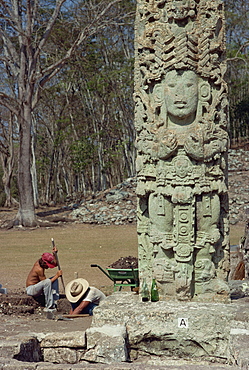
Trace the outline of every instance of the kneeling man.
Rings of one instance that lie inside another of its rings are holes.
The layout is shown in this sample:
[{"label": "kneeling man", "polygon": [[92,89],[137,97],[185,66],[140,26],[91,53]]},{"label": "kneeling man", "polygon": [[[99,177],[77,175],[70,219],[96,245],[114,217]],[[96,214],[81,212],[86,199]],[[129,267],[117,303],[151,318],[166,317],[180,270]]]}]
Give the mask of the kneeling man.
[{"label": "kneeling man", "polygon": [[94,287],[90,287],[88,281],[81,278],[77,278],[66,285],[65,292],[67,298],[71,304],[72,308],[69,313],[70,315],[85,314],[93,315],[93,309],[101,302],[106,298],[105,294],[98,289]]}]

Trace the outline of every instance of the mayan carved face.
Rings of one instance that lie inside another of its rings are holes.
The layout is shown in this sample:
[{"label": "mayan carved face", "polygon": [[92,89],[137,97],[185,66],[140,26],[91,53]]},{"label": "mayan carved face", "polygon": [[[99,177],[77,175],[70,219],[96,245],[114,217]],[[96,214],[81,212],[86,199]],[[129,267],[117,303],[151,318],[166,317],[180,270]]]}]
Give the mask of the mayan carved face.
[{"label": "mayan carved face", "polygon": [[167,2],[166,7],[168,18],[173,18],[176,20],[181,20],[187,18],[188,16],[193,17],[195,14],[195,10],[196,4],[194,0],[172,0]]},{"label": "mayan carved face", "polygon": [[198,100],[198,78],[194,71],[187,70],[183,70],[179,71],[175,70],[171,70],[166,74],[165,83],[165,96],[166,106],[169,117],[176,118],[184,122],[184,120],[188,121],[191,117],[194,119],[196,113]]}]

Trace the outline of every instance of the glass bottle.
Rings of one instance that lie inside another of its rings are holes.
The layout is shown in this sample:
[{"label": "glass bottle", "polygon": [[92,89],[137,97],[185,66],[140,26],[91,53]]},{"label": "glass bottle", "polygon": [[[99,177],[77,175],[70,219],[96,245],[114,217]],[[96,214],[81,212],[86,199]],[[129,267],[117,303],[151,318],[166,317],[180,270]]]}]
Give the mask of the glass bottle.
[{"label": "glass bottle", "polygon": [[142,284],[142,285],[141,289],[142,287],[141,293],[142,301],[145,302],[149,301],[150,295],[149,296],[149,291],[146,280],[144,277]]},{"label": "glass bottle", "polygon": [[151,292],[151,300],[152,302],[156,302],[159,301],[159,294],[157,285],[156,280],[155,278],[152,279]]}]

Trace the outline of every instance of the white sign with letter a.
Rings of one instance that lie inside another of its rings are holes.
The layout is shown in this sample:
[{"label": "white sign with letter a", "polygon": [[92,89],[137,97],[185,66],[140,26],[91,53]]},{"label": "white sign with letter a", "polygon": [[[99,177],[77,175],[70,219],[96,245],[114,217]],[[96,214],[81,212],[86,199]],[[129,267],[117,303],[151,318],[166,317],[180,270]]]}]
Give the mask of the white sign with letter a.
[{"label": "white sign with letter a", "polygon": [[178,328],[188,328],[188,318],[178,318]]}]

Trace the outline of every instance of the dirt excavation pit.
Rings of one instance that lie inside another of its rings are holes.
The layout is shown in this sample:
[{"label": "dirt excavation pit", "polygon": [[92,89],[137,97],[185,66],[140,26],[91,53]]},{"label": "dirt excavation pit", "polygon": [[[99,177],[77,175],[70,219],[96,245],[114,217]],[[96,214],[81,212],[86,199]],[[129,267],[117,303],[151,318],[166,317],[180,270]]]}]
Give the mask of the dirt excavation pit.
[{"label": "dirt excavation pit", "polygon": [[[9,315],[30,315],[34,314],[38,315],[43,312],[44,306],[44,300],[41,295],[41,299],[37,300],[32,297],[27,295],[26,293],[21,291],[15,292],[9,292],[6,294],[0,294],[0,314]],[[67,314],[70,309],[70,304],[66,299],[65,295],[60,295],[58,302],[57,310],[59,314]]]},{"label": "dirt excavation pit", "polygon": [[80,330],[84,331],[91,326],[92,318],[91,316],[68,319],[63,316],[68,314],[70,309],[70,304],[63,294],[58,301],[58,308],[56,314],[52,317],[48,317],[46,312],[44,312],[44,307],[34,300],[34,298],[27,295],[23,292],[19,291],[17,292],[10,292],[7,294],[0,294],[0,318],[1,322],[0,331],[0,339],[4,340],[7,337],[20,334],[33,333],[42,333],[47,334],[53,332],[66,333]]},{"label": "dirt excavation pit", "polygon": [[[21,289],[15,290],[8,290],[6,294],[0,294],[0,318],[1,322],[0,331],[0,339],[7,338],[6,337],[30,332],[31,333],[43,333],[45,334],[53,332],[66,333],[80,330],[84,331],[91,326],[92,316],[73,318],[64,317],[69,313],[71,306],[69,302],[66,298],[65,294],[60,294],[60,298],[58,301],[57,312],[52,318],[48,318],[46,313],[44,311],[44,302],[38,302],[32,297],[27,295],[25,291]],[[134,257],[129,256],[127,257],[122,257],[112,264],[110,265],[117,267],[118,269],[125,268],[137,268],[138,260]],[[102,287],[101,290],[107,295],[111,294],[114,291],[112,285],[107,287]]]}]

